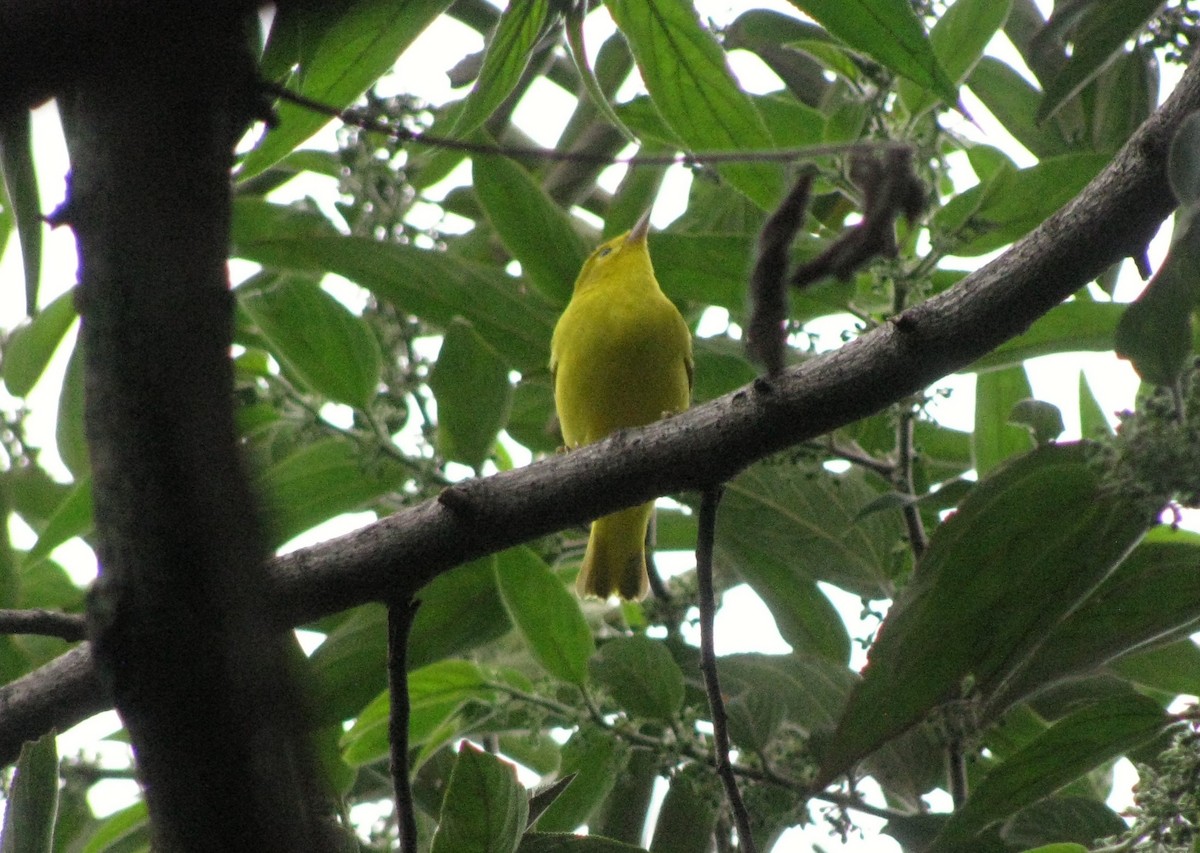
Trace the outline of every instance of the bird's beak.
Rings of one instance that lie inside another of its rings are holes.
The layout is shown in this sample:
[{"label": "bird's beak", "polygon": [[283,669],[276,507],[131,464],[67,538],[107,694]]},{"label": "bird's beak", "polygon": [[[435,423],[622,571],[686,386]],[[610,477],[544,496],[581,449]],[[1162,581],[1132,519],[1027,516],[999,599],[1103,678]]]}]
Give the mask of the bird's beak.
[{"label": "bird's beak", "polygon": [[650,220],[651,208],[648,208],[637,221],[628,234],[626,238],[626,244],[644,243],[650,230]]}]

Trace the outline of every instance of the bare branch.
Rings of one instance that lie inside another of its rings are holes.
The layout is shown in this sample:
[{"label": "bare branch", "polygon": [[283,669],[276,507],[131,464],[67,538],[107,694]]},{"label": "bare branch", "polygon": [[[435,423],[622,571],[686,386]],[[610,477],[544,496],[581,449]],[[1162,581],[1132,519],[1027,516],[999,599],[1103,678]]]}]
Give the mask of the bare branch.
[{"label": "bare branch", "polygon": [[83,616],[41,609],[25,610],[0,609],[0,635],[17,634],[28,634],[57,637],[70,642],[77,642],[83,640],[87,634]]}]

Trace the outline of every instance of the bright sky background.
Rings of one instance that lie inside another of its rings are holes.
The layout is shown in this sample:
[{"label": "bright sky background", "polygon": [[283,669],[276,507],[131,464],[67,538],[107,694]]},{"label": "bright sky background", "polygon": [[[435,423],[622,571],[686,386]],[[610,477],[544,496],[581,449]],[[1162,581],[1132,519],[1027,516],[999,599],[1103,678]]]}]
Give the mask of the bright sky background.
[{"label": "bright sky background", "polygon": [[[1059,405],[1068,428],[1063,439],[1079,438],[1076,392],[1078,372],[1082,367],[1102,407],[1110,413],[1130,407],[1139,381],[1128,364],[1109,354],[1049,356],[1029,362],[1029,375],[1036,397]],[[465,93],[451,89],[445,74],[463,55],[483,48],[482,38],[467,27],[443,16],[412,46],[380,88],[384,94],[405,91],[437,104]],[[779,653],[788,651],[764,605],[744,587],[728,592],[716,625],[717,652],[755,651]],[[67,156],[53,105],[34,111],[35,148],[44,211],[51,211],[62,201]],[[552,146],[574,106],[572,97],[541,79],[516,109],[515,120],[538,144]],[[64,346],[30,398],[29,436],[43,448],[43,462],[67,479],[54,447],[56,401],[69,347]],[[790,832],[777,849],[799,850],[818,849],[889,853],[900,849],[890,838],[876,836],[881,822],[864,815],[854,815],[867,834],[841,847],[821,824]],[[46,232],[41,299],[42,306],[75,284],[76,257],[73,236],[67,228]],[[95,741],[118,727],[115,713],[108,712],[60,736],[60,753],[67,755],[83,749],[117,767],[129,761],[125,744]],[[983,139],[1002,148],[1022,166],[1035,162],[990,116],[985,108],[964,89],[964,100],[978,127],[961,120],[953,128],[968,138]],[[0,261],[0,327],[12,329],[24,315],[21,262],[15,239]],[[951,397],[933,403],[930,409],[944,424],[969,431],[973,418],[974,377],[954,375],[938,385],[953,390]],[[748,91],[763,92],[781,88],[780,80],[754,55],[739,50],[729,55],[731,66]],[[680,166],[670,171],[652,220],[662,228],[683,211],[690,174]],[[95,559],[88,547],[76,539],[54,553],[81,584],[95,576]],[[136,791],[131,781],[110,781],[94,788],[93,807],[103,814],[127,805]],[[361,514],[324,525],[288,545],[294,547],[327,538],[369,521],[372,516]],[[330,179],[296,182],[275,200],[311,194],[330,204],[337,188]],[[588,17],[584,30],[590,57],[615,27],[601,9]],[[749,5],[718,0],[696,0],[702,16],[726,24]],[[859,623],[860,601],[855,597],[827,587],[855,636],[871,629]],[[413,212],[416,224],[459,230],[453,221],[439,222],[439,208],[428,206]],[[1127,762],[1118,771],[1116,808],[1128,803],[1128,788],[1137,776]],[[1127,263],[1117,292],[1120,300],[1131,299],[1143,286]],[[1002,35],[988,51],[1024,71],[1016,52]],[[430,195],[436,197],[470,178],[465,165]],[[331,283],[331,291],[349,303],[361,303],[353,285]],[[681,570],[692,564],[691,555],[665,555],[659,564]],[[956,180],[963,188],[975,182],[963,156],[956,164]],[[12,532],[17,547],[30,547],[34,533],[17,523]],[[838,344],[842,325],[832,323],[819,342],[830,349]],[[757,0],[754,4],[793,14],[796,8],[784,0]],[[642,91],[636,73],[617,96],[618,102]],[[614,190],[625,167],[610,167],[601,180]],[[1161,235],[1150,250],[1155,266],[1165,254],[1165,238]],[[949,809],[948,796],[936,794],[927,799],[936,810]],[[327,128],[310,145],[332,146],[334,133]],[[249,269],[241,263],[230,270],[236,281]],[[1174,77],[1164,80],[1164,92],[1174,85]],[[990,258],[970,259],[972,268]],[[1050,2],[1039,0],[1045,12]],[[882,805],[877,790],[872,799]]]}]

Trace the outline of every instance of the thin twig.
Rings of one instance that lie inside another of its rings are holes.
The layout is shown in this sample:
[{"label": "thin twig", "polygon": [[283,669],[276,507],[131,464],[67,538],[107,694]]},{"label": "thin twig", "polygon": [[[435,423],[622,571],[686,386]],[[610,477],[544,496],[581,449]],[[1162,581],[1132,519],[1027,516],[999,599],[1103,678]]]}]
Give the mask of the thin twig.
[{"label": "thin twig", "polygon": [[966,762],[966,756],[963,750],[963,742],[961,736],[953,735],[946,744],[946,767],[949,791],[955,811],[961,809],[967,801],[968,793]]},{"label": "thin twig", "polygon": [[[909,818],[910,814],[865,803],[857,795],[831,791],[811,791],[807,784],[780,774],[772,769],[733,764],[730,768],[737,776],[788,790],[804,796],[854,810],[887,820]],[[591,722],[632,745],[660,751],[665,747],[662,738],[644,733],[636,728],[608,720],[601,709],[597,707],[586,692],[581,691],[587,710],[586,716]],[[567,721],[580,718],[578,709],[564,703],[525,691],[503,682],[488,682],[485,686],[518,701],[544,709],[560,716]],[[675,753],[715,768],[716,760],[713,754],[685,740],[676,727],[672,726],[678,740]]]},{"label": "thin twig", "polygon": [[291,90],[280,84],[263,81],[265,90],[283,100],[370,132],[375,132],[405,142],[462,151],[473,154],[502,156],[515,159],[526,158],[544,161],[561,161],[600,164],[621,164],[635,167],[753,162],[769,162],[786,163],[821,156],[835,156],[858,152],[912,149],[908,143],[875,140],[864,142],[826,144],[759,151],[715,151],[668,155],[637,155],[618,157],[582,151],[571,151],[540,147],[492,144],[419,133],[406,128],[369,118],[352,109],[342,110]]},{"label": "thin twig", "polygon": [[84,616],[40,609],[19,610],[15,609],[0,609],[0,635],[24,634],[56,637],[71,642],[82,641],[86,636],[86,626]]},{"label": "thin twig", "polygon": [[740,793],[729,756],[730,748],[726,710],[720,688],[713,638],[714,633],[715,601],[712,572],[712,561],[717,507],[723,490],[721,486],[713,486],[703,492],[698,519],[697,566],[701,639],[700,648],[700,663],[710,707],[714,736],[716,771],[723,784],[736,824],[740,847],[743,853],[756,853],[750,825],[750,817]]},{"label": "thin twig", "polygon": [[417,603],[411,599],[390,604],[388,608],[388,673],[390,706],[389,727],[390,763],[399,832],[399,853],[418,853],[418,837],[414,802],[409,775],[408,757],[410,713],[407,676],[407,647],[408,637],[417,608]]},{"label": "thin twig", "polygon": [[[907,497],[916,497],[913,470],[915,455],[914,441],[915,421],[915,413],[906,406],[900,413],[897,425],[897,464],[894,471],[894,483],[898,490]],[[927,547],[927,536],[917,503],[911,501],[904,504],[902,511],[908,534],[909,543],[914,559],[919,560]]]}]

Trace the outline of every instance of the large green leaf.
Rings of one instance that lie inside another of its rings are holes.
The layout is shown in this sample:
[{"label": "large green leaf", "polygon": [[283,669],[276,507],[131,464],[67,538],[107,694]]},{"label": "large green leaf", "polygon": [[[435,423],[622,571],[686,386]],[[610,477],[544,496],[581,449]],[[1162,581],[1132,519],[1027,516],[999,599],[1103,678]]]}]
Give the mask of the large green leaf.
[{"label": "large green leaf", "polygon": [[985,701],[1027,663],[1051,631],[1122,561],[1150,524],[1145,512],[1104,486],[1083,445],[1045,446],[1000,468],[974,488],[955,513],[938,528],[914,574],[914,580],[893,605],[872,648],[862,682],[854,689],[822,766],[821,779],[827,781],[921,719],[934,706],[956,696],[964,677],[973,676],[975,688]]},{"label": "large green leaf", "polygon": [[942,66],[911,5],[905,0],[790,0],[794,5],[817,21],[832,34],[852,47],[869,55],[896,73],[929,90],[950,105],[957,105],[957,90],[954,82]]},{"label": "large green leaf", "polygon": [[445,794],[438,827],[432,842],[431,853],[461,853],[466,850],[475,853],[513,853],[517,848],[528,814],[527,795],[518,782],[512,765],[464,741],[461,746]]},{"label": "large green leaf", "polygon": [[93,528],[93,501],[90,477],[84,477],[74,484],[50,517],[34,545],[25,557],[26,565],[31,566],[50,555],[54,549],[73,538],[90,532]]},{"label": "large green leaf", "polygon": [[239,304],[271,347],[271,351],[292,376],[309,389],[336,402],[360,409],[366,409],[377,393],[382,369],[382,359],[378,343],[367,325],[311,279],[305,276],[261,274],[236,290]]},{"label": "large green leaf", "polygon": [[258,487],[266,505],[273,543],[279,545],[319,523],[343,513],[361,510],[373,500],[401,486],[410,475],[409,470],[398,461],[381,454],[375,458],[363,455],[361,449],[347,439],[327,438],[302,447],[260,473]]},{"label": "large green leaf", "polygon": [[947,247],[950,254],[964,257],[980,255],[1005,246],[1032,230],[1078,194],[1109,160],[1107,154],[1079,154],[1045,159],[1033,166],[1019,170],[1003,169],[987,182],[961,193],[934,215],[933,228],[950,238]]},{"label": "large green leaf", "polygon": [[[1162,0],[1122,0],[1122,2],[1095,2],[1088,4],[1079,19],[1075,22],[1070,35],[1071,53],[1064,67],[1047,83],[1044,97],[1037,114],[1037,121],[1043,121],[1051,116],[1090,82],[1117,56],[1127,42],[1136,36],[1163,4]],[[1046,35],[1056,34],[1056,20],[1053,16],[1046,29]]]},{"label": "large green leaf", "polygon": [[428,379],[438,406],[438,447],[443,456],[479,470],[492,451],[499,431],[505,426],[513,397],[508,365],[495,349],[478,335],[468,322],[460,318],[452,321],[445,333],[437,361]]},{"label": "large green leaf", "polygon": [[[929,39],[934,53],[948,77],[958,86],[963,82],[979,60],[988,44],[1007,18],[1012,0],[956,0],[937,21],[930,33]],[[897,88],[899,96],[912,115],[916,116],[935,105],[939,97],[929,87],[921,87],[908,80],[902,80]]]},{"label": "large green leaf", "polygon": [[706,853],[710,850],[718,813],[717,805],[720,801],[714,777],[691,773],[680,773],[670,780],[670,785],[660,807],[650,847],[654,853]]},{"label": "large green leaf", "polygon": [[1200,621],[1200,593],[1194,582],[1200,563],[1200,544],[1190,540],[1178,541],[1181,537],[1154,530],[1079,606],[1052,631],[1019,676],[993,702],[996,711],[1056,681],[1083,674],[1138,648],[1163,642],[1187,633]]},{"label": "large green leaf", "polygon": [[[262,62],[262,73],[269,78],[288,83],[291,90],[337,109],[346,108],[387,70],[420,33],[450,4],[450,0],[409,0],[400,4],[392,0],[337,0],[333,2],[284,4],[277,12]],[[272,166],[327,123],[328,116],[283,101],[277,105],[278,122],[240,164],[239,178],[245,180]]]},{"label": "large green leaf", "polygon": [[[770,150],[776,144],[750,99],[738,86],[728,66],[725,55],[711,34],[702,27],[692,6],[675,0],[607,0],[606,4],[629,43],[650,96],[663,118],[684,143],[695,152]],[[718,171],[736,188],[765,210],[772,209],[782,194],[782,172],[779,167],[758,162],[717,166]]]},{"label": "large green leaf", "polygon": [[1050,794],[1103,762],[1116,757],[1156,736],[1168,724],[1168,717],[1156,701],[1132,692],[1125,696],[1085,707],[1059,720],[1044,733],[992,769],[974,789],[966,804],[954,812],[929,853],[949,853],[964,849],[964,844],[977,832],[989,825]]},{"label": "large green leaf", "polygon": [[479,74],[458,115],[452,133],[458,137],[466,136],[481,125],[514,89],[529,62],[533,49],[542,33],[550,7],[549,0],[527,0],[511,4],[502,14],[488,45]]},{"label": "large green leaf", "polygon": [[[494,698],[494,691],[487,688],[483,673],[475,663],[452,659],[438,662],[412,672],[408,676],[409,716],[409,742],[414,746],[420,745],[432,736],[469,700],[489,701]],[[352,726],[341,738],[345,760],[352,766],[359,766],[380,760],[389,754],[389,725],[391,713],[389,693],[385,691],[363,709]]]},{"label": "large green leaf", "polygon": [[71,290],[62,294],[28,323],[14,330],[5,348],[2,366],[4,383],[10,393],[19,397],[26,396],[41,377],[58,347],[77,317],[74,301],[75,291]]},{"label": "large green leaf", "polygon": [[865,597],[886,598],[892,595],[892,549],[901,532],[900,519],[877,515],[860,520],[859,511],[881,493],[861,471],[834,475],[820,468],[777,459],[754,465],[727,486],[718,515],[716,546],[718,559],[731,561],[753,586],[757,572],[751,564],[757,560],[776,563],[786,575],[826,581]]},{"label": "large green leaf", "polygon": [[2,832],[0,836],[0,853],[50,853],[54,848],[54,828],[59,796],[58,756],[55,739],[57,732],[52,731],[35,741],[26,742],[22,747],[7,800]]},{"label": "large green leaf", "polygon": [[547,301],[522,289],[519,281],[492,267],[467,261],[440,251],[353,237],[298,234],[293,237],[239,234],[235,224],[235,254],[276,269],[313,273],[337,273],[359,284],[404,312],[414,314],[431,324],[445,328],[457,316],[470,320],[476,331],[518,370],[541,369],[546,366],[556,311]]},{"label": "large green leaf", "polygon": [[497,584],[506,608],[526,642],[534,658],[547,672],[564,681],[580,685],[588,680],[588,661],[595,649],[592,634],[576,600],[562,582],[536,554],[522,545],[497,554],[496,569]]},{"label": "large green leaf", "polygon": [[1071,149],[1059,129],[1058,122],[1052,119],[1043,123],[1037,120],[1038,107],[1041,101],[1041,92],[1030,83],[1017,71],[999,59],[984,55],[970,74],[967,85],[1014,138],[1040,159],[1067,153]]},{"label": "large green leaf", "polygon": [[472,165],[473,185],[477,196],[495,230],[508,250],[521,265],[523,274],[554,304],[565,305],[572,294],[574,282],[588,253],[572,223],[570,214],[554,203],[527,171],[509,159],[493,156],[475,156]]},{"label": "large green leaf", "polygon": [[1148,46],[1139,45],[1127,53],[1123,53],[1096,80],[1097,91],[1092,110],[1092,136],[1094,148],[1099,151],[1116,152],[1136,129],[1146,120],[1156,105],[1160,82],[1157,57]]},{"label": "large green leaf", "polygon": [[410,667],[420,667],[449,656],[463,654],[471,649],[498,639],[513,627],[500,598],[495,577],[496,556],[489,556],[460,566],[439,575],[418,593],[417,598],[420,603],[409,635],[408,662]]},{"label": "large green leaf", "polygon": [[607,731],[592,725],[584,725],[575,732],[563,747],[559,778],[575,774],[571,783],[542,814],[536,825],[541,832],[569,832],[586,822],[607,797],[628,759],[628,750]]},{"label": "large green leaf", "polygon": [[40,210],[40,200],[33,153],[32,126],[28,109],[15,108],[0,117],[0,176],[3,180],[5,192],[18,233],[24,269],[26,314],[36,315],[42,260],[42,236],[43,222]]},{"label": "large green leaf", "polygon": [[315,721],[318,726],[338,724],[357,715],[386,686],[387,632],[387,611],[380,604],[368,604],[352,610],[327,636],[309,659]]},{"label": "large green leaf", "polygon": [[605,689],[622,708],[637,716],[669,720],[679,711],[684,699],[684,680],[680,669],[663,644],[641,635],[618,637],[605,642],[589,662],[589,669],[593,679]]},{"label": "large green leaf", "polygon": [[1127,306],[1117,303],[1082,301],[1077,300],[1058,305],[1036,320],[1023,334],[1011,339],[986,356],[973,363],[968,370],[979,372],[1018,366],[1033,357],[1067,352],[1107,352],[1113,349],[1115,329]]}]

